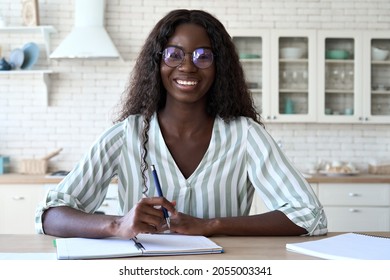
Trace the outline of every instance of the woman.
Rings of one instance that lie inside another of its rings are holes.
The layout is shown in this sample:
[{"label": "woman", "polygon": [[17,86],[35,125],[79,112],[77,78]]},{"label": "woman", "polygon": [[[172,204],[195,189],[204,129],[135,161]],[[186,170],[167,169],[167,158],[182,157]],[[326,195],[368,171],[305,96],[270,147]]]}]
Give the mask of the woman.
[{"label": "woman", "polygon": [[[235,48],[223,25],[211,15],[203,11],[176,10],[171,12],[158,22],[148,37],[137,61],[118,122],[101,136],[75,168],[59,185],[56,190],[49,193],[44,204],[37,210],[36,223],[38,232],[63,237],[77,236],[94,238],[111,237],[131,238],[140,233],[155,233],[169,229],[160,208],[164,207],[170,214],[169,230],[176,233],[202,235],[314,235],[326,233],[326,218],[321,205],[308,184],[292,166],[265,130],[254,107]],[[113,176],[117,176],[119,199],[124,216],[113,216],[94,214],[104,199],[109,184]],[[264,214],[248,216],[254,191],[259,194],[271,211]],[[156,166],[165,198],[157,197],[150,170],[151,164]]]}]

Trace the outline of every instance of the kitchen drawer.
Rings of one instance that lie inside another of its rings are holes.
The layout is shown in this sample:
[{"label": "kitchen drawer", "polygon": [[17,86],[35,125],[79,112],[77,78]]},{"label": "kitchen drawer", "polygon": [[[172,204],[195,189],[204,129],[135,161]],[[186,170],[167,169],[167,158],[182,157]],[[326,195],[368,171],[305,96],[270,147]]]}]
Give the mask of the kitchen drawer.
[{"label": "kitchen drawer", "polygon": [[352,231],[390,231],[390,207],[340,207],[332,206],[326,207],[325,205],[324,209],[327,216],[328,222],[328,230],[332,232],[337,231],[351,232]]},{"label": "kitchen drawer", "polygon": [[390,184],[319,184],[319,199],[323,205],[338,205],[347,206],[351,205],[370,206],[390,206]]}]

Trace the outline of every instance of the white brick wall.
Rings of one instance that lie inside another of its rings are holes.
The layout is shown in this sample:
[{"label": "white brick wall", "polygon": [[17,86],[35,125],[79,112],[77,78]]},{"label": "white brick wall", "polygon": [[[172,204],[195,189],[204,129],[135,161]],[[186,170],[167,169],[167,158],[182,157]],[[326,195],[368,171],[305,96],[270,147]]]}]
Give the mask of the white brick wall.
[{"label": "white brick wall", "polygon": [[[111,125],[120,96],[125,87],[132,66],[132,62],[102,61],[46,61],[42,52],[38,67],[53,69],[57,73],[52,75],[52,83],[48,107],[44,106],[43,82],[39,75],[0,75],[0,155],[11,155],[13,171],[17,171],[19,161],[23,158],[40,157],[58,147],[64,147],[63,152],[51,161],[50,169],[70,169],[102,131]],[[349,29],[390,30],[390,0],[265,0],[261,1],[249,0],[202,1],[178,0],[147,1],[139,0],[107,0],[106,15],[106,28],[125,60],[132,61],[136,56],[144,40],[154,24],[169,10],[177,8],[194,8],[205,9],[217,16],[228,28],[260,28]],[[308,169],[320,159],[329,160],[334,159],[352,161],[362,167],[371,159],[390,158],[390,125],[273,124],[266,127],[276,140],[280,140],[287,155],[300,169]],[[59,31],[51,37],[52,47],[56,46],[72,28],[73,20],[73,0],[39,0],[41,25],[52,25]],[[21,1],[3,0],[0,3],[0,13],[11,26],[21,25]],[[0,33],[0,45],[3,49],[2,56],[8,57],[11,49],[22,46],[26,42],[40,39]]]}]

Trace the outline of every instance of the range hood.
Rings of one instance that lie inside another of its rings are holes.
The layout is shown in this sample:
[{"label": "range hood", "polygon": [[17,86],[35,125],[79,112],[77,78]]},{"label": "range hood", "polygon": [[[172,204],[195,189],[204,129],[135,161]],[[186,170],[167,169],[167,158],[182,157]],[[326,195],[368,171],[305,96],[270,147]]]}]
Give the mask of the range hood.
[{"label": "range hood", "polygon": [[114,59],[121,58],[119,53],[104,27],[105,0],[74,0],[75,5],[74,26],[70,34],[59,45],[50,56],[51,59]]}]

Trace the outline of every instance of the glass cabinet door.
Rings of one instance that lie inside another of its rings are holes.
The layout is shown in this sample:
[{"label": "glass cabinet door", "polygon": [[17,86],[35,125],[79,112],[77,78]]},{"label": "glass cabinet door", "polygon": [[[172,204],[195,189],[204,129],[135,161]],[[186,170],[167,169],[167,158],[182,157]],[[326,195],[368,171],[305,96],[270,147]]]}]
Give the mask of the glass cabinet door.
[{"label": "glass cabinet door", "polygon": [[251,91],[254,102],[258,112],[264,119],[264,115],[268,111],[269,105],[268,99],[264,94],[269,91],[268,73],[269,63],[269,58],[267,45],[268,43],[268,32],[255,30],[251,31],[245,30],[232,30],[231,33],[233,42],[236,46],[248,86]]},{"label": "glass cabinet door", "polygon": [[328,122],[356,122],[360,120],[362,112],[362,78],[361,74],[362,56],[362,48],[359,34],[352,34],[348,32],[343,33],[332,31],[328,33],[324,32],[320,33],[318,46],[319,66],[318,72],[319,74],[319,102],[318,111],[320,120]]},{"label": "glass cabinet door", "polygon": [[368,34],[365,38],[365,62],[369,67],[364,68],[367,70],[364,74],[366,83],[365,82],[364,90],[365,102],[364,113],[362,117],[364,121],[377,122],[390,122],[390,54],[389,56],[390,48],[390,32],[376,32]]},{"label": "glass cabinet door", "polygon": [[271,90],[272,94],[271,100],[272,110],[271,120],[287,122],[306,122],[315,121],[316,117],[315,112],[315,73],[315,32],[310,30],[304,31],[290,31],[273,32],[271,52],[272,62]]}]

